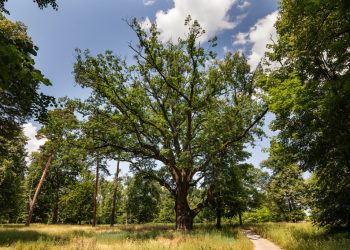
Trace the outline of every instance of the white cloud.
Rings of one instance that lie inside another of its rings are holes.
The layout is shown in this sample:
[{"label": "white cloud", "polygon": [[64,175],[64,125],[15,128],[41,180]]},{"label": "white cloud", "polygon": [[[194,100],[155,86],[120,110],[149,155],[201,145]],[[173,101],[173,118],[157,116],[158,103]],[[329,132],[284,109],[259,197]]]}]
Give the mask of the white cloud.
[{"label": "white cloud", "polygon": [[233,52],[231,49],[226,46],[223,47],[224,54],[227,54],[229,52]]},{"label": "white cloud", "polygon": [[151,22],[149,18],[147,16],[144,20],[144,21],[141,22],[141,27],[142,29],[147,31],[149,30],[151,26]]},{"label": "white cloud", "polygon": [[248,39],[249,33],[245,33],[239,32],[235,37],[235,39],[234,44],[239,45],[243,45],[247,43],[248,43]]},{"label": "white cloud", "polygon": [[[233,21],[230,20],[229,11],[238,0],[174,0],[174,7],[165,11],[161,10],[156,13],[155,21],[161,33],[159,38],[164,42],[170,39],[176,42],[178,36],[182,38],[187,34],[188,28],[184,26],[184,22],[187,16],[191,14],[192,20],[198,20],[201,26],[207,33],[200,39],[203,41],[215,35],[222,30],[235,28],[245,16],[243,15],[239,16]],[[146,17],[146,21],[150,21]]]},{"label": "white cloud", "polygon": [[45,143],[47,139],[42,139],[38,140],[35,136],[37,135],[37,128],[31,123],[27,123],[23,125],[23,131],[26,137],[28,137],[28,141],[26,146],[25,147],[29,157],[31,153],[38,150],[40,146],[44,144]]},{"label": "white cloud", "polygon": [[275,29],[274,24],[277,19],[278,12],[276,11],[258,20],[255,25],[252,26],[248,32],[244,33],[241,32],[234,36],[234,45],[241,45],[252,44],[251,53],[248,57],[248,62],[253,70],[256,67],[267,50],[266,45],[272,42],[271,39],[276,40],[277,35]]},{"label": "white cloud", "polygon": [[236,6],[241,10],[245,9],[251,5],[252,4],[248,1],[243,1],[241,2]]},{"label": "white cloud", "polygon": [[149,5],[153,5],[156,1],[157,0],[143,0],[143,4],[147,6]]}]

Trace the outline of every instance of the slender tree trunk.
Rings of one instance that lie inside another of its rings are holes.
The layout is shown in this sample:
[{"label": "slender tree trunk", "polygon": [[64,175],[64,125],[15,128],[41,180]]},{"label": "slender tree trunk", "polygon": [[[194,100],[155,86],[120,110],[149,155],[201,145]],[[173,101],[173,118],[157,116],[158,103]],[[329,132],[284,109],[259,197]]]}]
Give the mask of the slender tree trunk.
[{"label": "slender tree trunk", "polygon": [[288,204],[289,212],[292,212],[293,208],[292,210],[291,200],[288,198],[287,198],[288,200]]},{"label": "slender tree trunk", "polygon": [[57,224],[58,222],[59,203],[59,175],[58,168],[56,168],[55,171],[55,179],[52,183],[55,190],[55,196],[54,205],[52,213],[51,223],[53,224]]},{"label": "slender tree trunk", "polygon": [[223,210],[223,205],[221,193],[220,191],[217,198],[216,217],[216,227],[217,229],[221,229],[222,227],[221,222]]},{"label": "slender tree trunk", "polygon": [[30,207],[27,219],[25,223],[25,226],[29,226],[31,221],[34,209],[36,205],[37,200],[42,186],[48,171],[50,165],[53,157],[53,153],[50,153],[49,157],[47,161],[41,177],[35,192],[34,196],[30,205]]},{"label": "slender tree trunk", "polygon": [[51,223],[53,224],[57,224],[58,222],[58,202],[55,201],[55,204],[53,208],[52,217]]},{"label": "slender tree trunk", "polygon": [[243,226],[242,213],[241,211],[238,212],[239,224],[241,226]]},{"label": "slender tree trunk", "polygon": [[187,198],[189,186],[189,184],[186,180],[184,181],[180,181],[177,183],[176,192],[175,206],[176,218],[176,229],[179,230],[189,230],[193,229],[193,219],[195,215],[192,212],[188,204]]},{"label": "slender tree trunk", "polygon": [[117,193],[118,189],[118,185],[119,171],[120,171],[119,168],[120,161],[118,159],[117,163],[117,166],[115,174],[114,185],[114,190],[112,202],[112,209],[110,221],[110,225],[111,227],[113,226],[115,222],[116,204]]},{"label": "slender tree trunk", "polygon": [[216,211],[216,227],[217,229],[221,229],[222,227],[221,221],[222,215],[222,210],[221,208],[217,208]]},{"label": "slender tree trunk", "polygon": [[241,227],[243,224],[242,219],[242,215],[241,211],[238,212],[239,218],[239,223]]},{"label": "slender tree trunk", "polygon": [[93,216],[92,227],[94,227],[96,226],[96,222],[97,206],[97,196],[98,192],[99,176],[100,161],[98,153],[97,152],[96,161],[96,171],[95,186],[93,198]]}]

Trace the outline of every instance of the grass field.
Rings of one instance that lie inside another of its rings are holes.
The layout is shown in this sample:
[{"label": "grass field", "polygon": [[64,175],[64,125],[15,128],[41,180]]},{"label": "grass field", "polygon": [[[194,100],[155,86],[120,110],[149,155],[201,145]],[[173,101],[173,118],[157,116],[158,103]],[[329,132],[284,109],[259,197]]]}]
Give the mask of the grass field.
[{"label": "grass field", "polygon": [[4,225],[0,226],[0,249],[31,249],[35,250],[46,249],[125,249],[200,249],[227,249],[252,250],[254,245],[240,232],[238,228],[226,227],[221,231],[217,231],[212,227],[198,226],[193,232],[183,233],[173,230],[173,225],[121,225],[111,228],[108,226],[99,226],[93,229],[89,226],[65,225],[39,225],[33,224],[28,228],[18,225]]},{"label": "grass field", "polygon": [[318,228],[314,226],[310,223],[263,223],[250,226],[250,230],[251,229],[262,236],[274,242],[280,246],[284,249],[289,250],[350,250],[350,235],[347,233],[330,234],[326,234],[326,230]]}]

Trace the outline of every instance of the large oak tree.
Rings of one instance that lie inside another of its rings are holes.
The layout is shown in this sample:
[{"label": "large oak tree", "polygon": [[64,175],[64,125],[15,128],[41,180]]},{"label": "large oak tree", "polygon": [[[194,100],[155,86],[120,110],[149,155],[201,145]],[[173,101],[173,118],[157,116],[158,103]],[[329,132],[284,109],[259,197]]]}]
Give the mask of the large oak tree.
[{"label": "large oak tree", "polygon": [[[78,51],[77,61],[74,69],[76,82],[85,87],[92,88],[92,93],[88,103],[94,100],[100,104],[97,111],[95,104],[93,112],[100,114],[100,147],[106,147],[129,153],[133,161],[147,160],[150,164],[132,164],[135,169],[156,180],[170,191],[175,200],[176,228],[184,230],[191,229],[193,225],[193,219],[206,204],[206,200],[194,207],[189,207],[188,194],[190,186],[194,186],[209,168],[212,161],[228,148],[238,147],[240,151],[243,143],[252,142],[254,134],[260,135],[262,131],[258,128],[267,109],[255,92],[255,75],[252,74],[244,56],[238,53],[229,53],[222,59],[217,59],[212,49],[215,44],[215,39],[205,43],[206,47],[200,45],[199,38],[204,32],[197,22],[188,18],[185,23],[189,29],[186,37],[173,42],[162,43],[159,38],[159,33],[155,24],[146,32],[135,19],[129,24],[138,37],[138,45],[129,45],[134,54],[134,64],[129,66],[126,62],[109,51],[102,55],[91,56],[88,51],[84,53]],[[158,171],[157,163],[164,165],[166,171]]]}]

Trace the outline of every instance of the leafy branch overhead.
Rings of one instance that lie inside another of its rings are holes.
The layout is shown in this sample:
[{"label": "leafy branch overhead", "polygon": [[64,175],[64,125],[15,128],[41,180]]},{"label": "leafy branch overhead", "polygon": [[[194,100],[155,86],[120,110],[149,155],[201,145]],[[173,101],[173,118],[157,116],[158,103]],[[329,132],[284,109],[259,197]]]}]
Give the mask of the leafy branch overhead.
[{"label": "leafy branch overhead", "polygon": [[[50,5],[53,9],[57,10],[58,8],[58,4],[57,6],[56,0],[33,0],[33,2],[36,2],[39,8],[42,9],[48,7]],[[7,0],[0,0],[0,12],[4,12],[6,14],[10,14],[10,13],[5,7],[5,3],[9,1]]]}]

